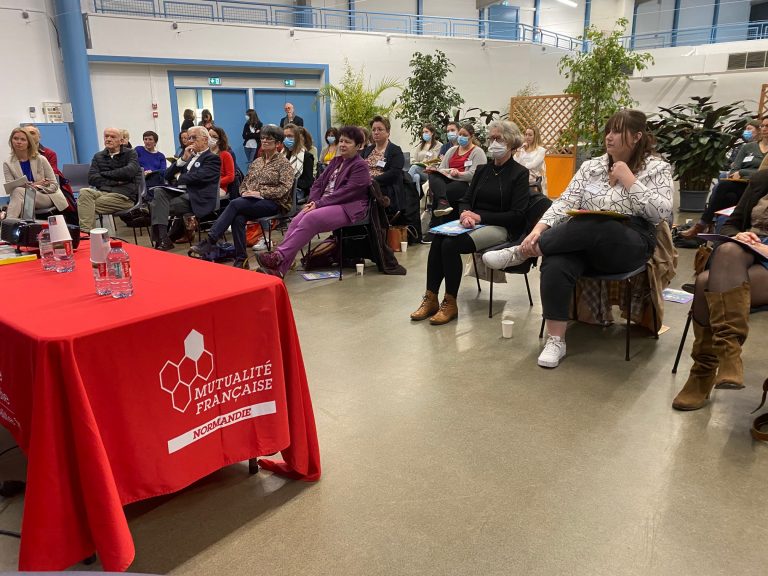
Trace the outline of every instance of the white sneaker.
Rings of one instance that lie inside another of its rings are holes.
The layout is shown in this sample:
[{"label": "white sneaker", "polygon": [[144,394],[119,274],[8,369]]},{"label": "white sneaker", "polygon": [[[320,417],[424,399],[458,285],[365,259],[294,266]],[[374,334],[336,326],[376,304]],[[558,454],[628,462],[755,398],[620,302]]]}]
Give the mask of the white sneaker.
[{"label": "white sneaker", "polygon": [[566,344],[564,340],[559,337],[548,335],[545,346],[538,358],[538,365],[547,368],[555,368],[559,365],[559,361],[566,356]]},{"label": "white sneaker", "polygon": [[257,251],[262,251],[267,249],[266,240],[263,238],[253,246],[253,249]]},{"label": "white sneaker", "polygon": [[519,246],[514,246],[494,251],[490,251],[483,254],[482,259],[486,266],[493,269],[501,270],[512,266],[516,266],[524,263],[527,258],[519,254]]},{"label": "white sneaker", "polygon": [[434,216],[438,217],[442,217],[447,215],[451,213],[454,209],[449,205],[444,207],[436,209],[433,212]]}]

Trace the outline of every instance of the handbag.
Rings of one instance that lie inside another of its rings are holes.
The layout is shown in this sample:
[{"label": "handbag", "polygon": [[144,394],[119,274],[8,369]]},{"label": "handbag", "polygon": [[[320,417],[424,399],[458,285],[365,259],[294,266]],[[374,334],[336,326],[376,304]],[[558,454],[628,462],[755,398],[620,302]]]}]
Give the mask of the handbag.
[{"label": "handbag", "polygon": [[391,224],[387,230],[387,244],[393,252],[401,252],[401,242],[408,242],[408,231],[406,226],[392,226]]}]

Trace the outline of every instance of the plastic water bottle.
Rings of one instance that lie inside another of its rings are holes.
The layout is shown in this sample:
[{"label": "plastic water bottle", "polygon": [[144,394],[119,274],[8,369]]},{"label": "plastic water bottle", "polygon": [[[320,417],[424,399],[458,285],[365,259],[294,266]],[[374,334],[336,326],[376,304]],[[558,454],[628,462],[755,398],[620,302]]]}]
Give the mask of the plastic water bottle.
[{"label": "plastic water bottle", "polygon": [[111,294],[111,281],[108,274],[107,269],[108,266],[106,262],[97,262],[91,261],[92,270],[95,283],[95,290],[97,295],[104,296]]},{"label": "plastic water bottle", "polygon": [[72,272],[75,268],[75,262],[73,253],[72,242],[70,239],[54,242],[52,244],[54,263],[55,264],[54,268],[57,273],[63,273]]},{"label": "plastic water bottle", "polygon": [[130,258],[128,254],[122,247],[122,242],[118,240],[110,240],[110,251],[107,257],[108,276],[110,284],[111,294],[113,298],[125,298],[133,295],[133,289],[130,262]]},{"label": "plastic water bottle", "polygon": [[50,231],[47,223],[43,223],[41,232],[37,236],[42,266],[42,269],[46,271],[54,271],[56,267],[53,255],[53,248],[50,239]]}]

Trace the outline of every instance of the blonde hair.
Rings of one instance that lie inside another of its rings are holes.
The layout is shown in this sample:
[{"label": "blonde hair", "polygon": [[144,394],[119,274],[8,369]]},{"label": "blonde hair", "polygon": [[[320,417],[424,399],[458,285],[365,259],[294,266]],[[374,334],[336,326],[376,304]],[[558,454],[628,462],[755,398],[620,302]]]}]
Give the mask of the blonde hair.
[{"label": "blonde hair", "polygon": [[130,135],[128,130],[126,129],[120,129],[118,130],[120,134],[122,139],[127,143],[130,141]]},{"label": "blonde hair", "polygon": [[12,142],[14,135],[18,133],[24,134],[25,137],[28,143],[27,150],[30,158],[35,158],[39,155],[38,142],[28,131],[20,127],[12,129],[9,139],[9,144],[12,156],[16,157]]},{"label": "blonde hair", "polygon": [[532,145],[532,149],[535,150],[541,145],[541,135],[539,129],[530,125],[526,130],[530,129],[533,133],[534,137]]}]

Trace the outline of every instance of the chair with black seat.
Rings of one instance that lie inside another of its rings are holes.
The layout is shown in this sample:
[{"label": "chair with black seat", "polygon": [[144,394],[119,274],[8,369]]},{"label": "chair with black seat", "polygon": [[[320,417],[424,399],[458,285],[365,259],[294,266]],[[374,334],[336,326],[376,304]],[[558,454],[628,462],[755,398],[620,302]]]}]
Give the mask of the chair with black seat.
[{"label": "chair with black seat", "polygon": [[[146,204],[148,200],[146,182],[143,176],[139,181],[137,200],[134,206],[128,209],[116,212],[111,215],[113,222],[113,226],[116,231],[116,224],[115,217],[122,217],[126,226],[132,228],[134,237],[135,244],[138,244],[136,229],[139,228],[143,236],[143,229],[146,228],[149,236],[151,236],[150,227],[149,211],[146,212],[146,219],[142,221],[138,221],[138,225],[129,223],[129,215],[133,212],[140,209],[143,204]],[[99,215],[100,223],[103,215]]]},{"label": "chair with black seat", "polygon": [[299,204],[299,197],[301,192],[298,186],[299,175],[296,175],[293,182],[292,199],[292,203],[289,211],[283,214],[279,213],[258,219],[258,223],[261,228],[263,237],[265,240],[268,252],[272,250],[272,246],[271,233],[276,222],[278,228],[284,231],[290,222],[298,213],[300,209]]},{"label": "chair with black seat", "polygon": [[369,247],[370,253],[376,253],[372,245],[371,247],[372,233],[370,229],[371,221],[371,213],[375,206],[375,200],[372,196],[369,201],[365,216],[358,221],[337,229],[333,232],[337,236],[338,254],[339,278],[340,282],[343,277],[343,265],[344,259],[343,254],[344,240],[350,241],[367,239],[369,243]]}]

